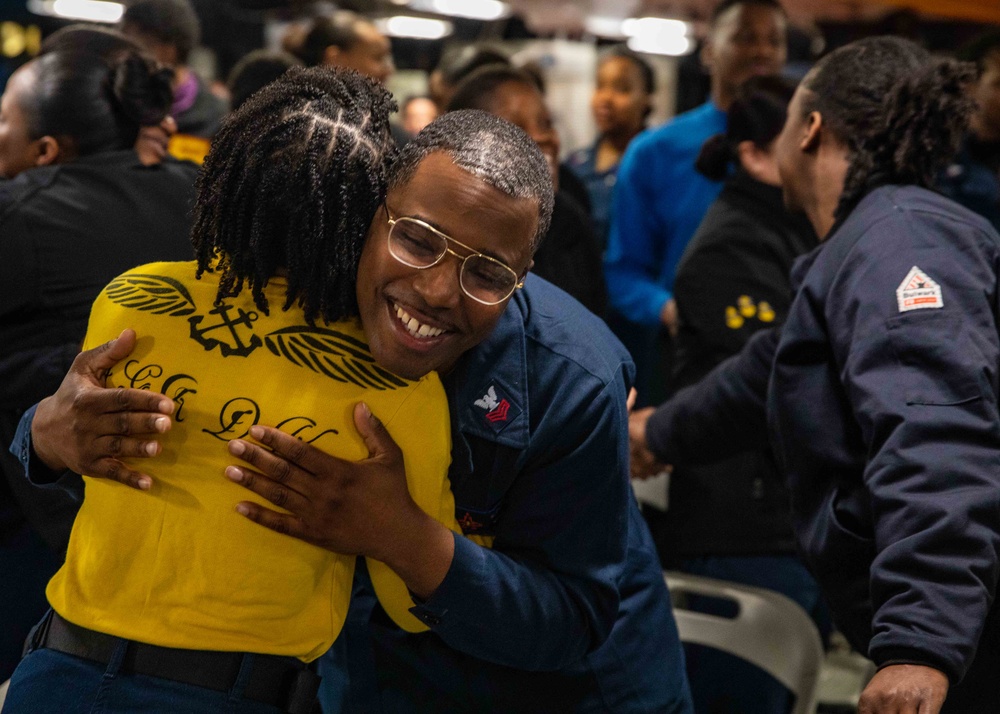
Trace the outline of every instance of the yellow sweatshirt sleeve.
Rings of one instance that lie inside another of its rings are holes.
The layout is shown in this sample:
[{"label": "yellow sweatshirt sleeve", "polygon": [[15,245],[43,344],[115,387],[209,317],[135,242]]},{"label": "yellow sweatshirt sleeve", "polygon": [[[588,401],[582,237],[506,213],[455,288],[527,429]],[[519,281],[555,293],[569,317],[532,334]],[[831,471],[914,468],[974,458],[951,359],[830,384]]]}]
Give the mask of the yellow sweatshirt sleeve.
[{"label": "yellow sweatshirt sleeve", "polygon": [[[401,404],[397,412],[387,418],[377,414],[403,453],[408,486],[411,496],[421,509],[454,532],[462,533],[455,517],[455,504],[448,477],[451,449],[450,420],[446,396],[438,376],[432,373],[419,382]],[[407,632],[422,632],[429,628],[408,611],[414,604],[408,590],[402,580],[386,565],[368,557],[367,566],[379,602],[394,622]]]}]

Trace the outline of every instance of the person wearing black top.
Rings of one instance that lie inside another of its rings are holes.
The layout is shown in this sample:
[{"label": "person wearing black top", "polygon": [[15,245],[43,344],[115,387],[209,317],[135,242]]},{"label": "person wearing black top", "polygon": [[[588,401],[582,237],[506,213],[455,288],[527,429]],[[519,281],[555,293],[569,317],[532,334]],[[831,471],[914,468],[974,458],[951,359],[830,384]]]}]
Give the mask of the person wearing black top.
[{"label": "person wearing black top", "polygon": [[[146,60],[135,45],[117,33],[78,28],[66,42],[50,44],[46,53],[21,68],[10,78],[0,106],[0,185],[0,234],[4,239],[0,269],[0,442],[9,445],[24,410],[57,387],[82,343],[92,302],[107,282],[128,268],[155,260],[190,260],[194,254],[188,239],[196,166],[171,160],[150,166],[144,166],[134,148],[141,126],[158,126],[171,106],[170,78]],[[0,679],[6,679],[18,661],[26,634],[45,611],[44,584],[60,564],[78,504],[60,491],[31,488],[15,456],[0,448],[0,571],[18,574],[0,581]],[[81,33],[92,33],[91,42],[81,41]]]},{"label": "person wearing black top", "polygon": [[[698,159],[697,170],[714,180],[725,180],[724,188],[707,213],[679,263],[674,289],[680,318],[671,388],[676,390],[697,382],[717,365],[740,350],[754,332],[782,322],[792,301],[789,273],[793,260],[818,244],[806,217],[786,212],[772,149],[795,87],[776,77],[759,77],[742,85],[729,111],[727,132],[708,139]],[[667,512],[644,505],[662,561],[667,568],[776,590],[796,601],[820,622],[823,618],[817,585],[796,555],[787,492],[766,442],[732,457],[706,465],[678,467],[670,480]],[[688,647],[688,672],[697,711],[786,712],[790,696],[782,686],[746,664],[703,648]]]},{"label": "person wearing black top", "polygon": [[489,112],[518,126],[527,132],[538,145],[548,162],[556,190],[556,196],[551,226],[535,253],[532,273],[549,281],[564,290],[598,316],[604,317],[607,302],[600,248],[587,212],[559,183],[559,138],[537,84],[527,72],[509,66],[496,64],[484,66],[467,76],[459,85],[448,106],[448,110],[477,109]]}]

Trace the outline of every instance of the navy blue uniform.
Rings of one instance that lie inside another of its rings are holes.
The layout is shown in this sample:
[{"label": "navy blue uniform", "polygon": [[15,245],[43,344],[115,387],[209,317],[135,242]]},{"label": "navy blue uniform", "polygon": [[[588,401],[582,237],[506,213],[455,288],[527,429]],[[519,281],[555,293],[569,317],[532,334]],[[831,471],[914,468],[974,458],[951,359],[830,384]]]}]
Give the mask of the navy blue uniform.
[{"label": "navy blue uniform", "polygon": [[634,373],[629,355],[601,321],[546,281],[530,275],[524,289],[517,291],[490,337],[464,355],[452,372],[443,378],[451,409],[453,449],[450,476],[459,522],[467,534],[494,537],[491,551],[458,537],[451,571],[433,596],[412,611],[430,627],[430,633],[408,634],[398,628],[357,588],[342,638],[351,682],[347,712],[652,712],[683,714],[691,712],[681,649],[656,551],[631,492],[628,476],[626,396]]},{"label": "navy blue uniform", "polygon": [[[792,274],[797,294],[781,333],[758,334],[742,353],[655,415],[662,441],[652,447],[662,458],[679,457],[720,430],[742,426],[742,438],[762,432],[765,390],[772,445],[790,481],[795,529],[801,548],[830,601],[837,623],[854,645],[880,665],[906,663],[928,664],[945,672],[954,685],[973,667],[963,685],[950,691],[945,711],[996,711],[1000,633],[991,610],[997,582],[1000,541],[1000,417],[998,413],[1000,237],[985,220],[937,194],[915,187],[886,186],[870,192],[818,250],[799,260]],[[695,432],[718,416],[708,433]]]}]

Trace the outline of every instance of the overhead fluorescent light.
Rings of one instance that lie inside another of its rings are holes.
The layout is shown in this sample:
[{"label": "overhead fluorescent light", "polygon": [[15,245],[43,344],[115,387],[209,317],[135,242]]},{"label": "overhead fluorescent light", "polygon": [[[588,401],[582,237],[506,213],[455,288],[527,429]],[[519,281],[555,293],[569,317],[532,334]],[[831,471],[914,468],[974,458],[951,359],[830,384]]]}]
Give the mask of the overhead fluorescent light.
[{"label": "overhead fluorescent light", "polygon": [[453,33],[453,26],[451,22],[429,18],[410,16],[393,16],[376,21],[377,28],[385,34],[391,37],[401,37],[432,40],[440,39]]},{"label": "overhead fluorescent light", "polygon": [[652,17],[643,17],[641,18],[630,18],[622,21],[622,30],[625,35],[649,37],[656,36],[673,36],[680,35],[687,36],[691,30],[689,24],[684,21],[666,18]]},{"label": "overhead fluorescent light", "polygon": [[638,52],[676,56],[687,54],[694,49],[690,36],[691,30],[689,23],[668,18],[644,17],[626,19],[622,24],[622,32],[629,37],[628,44],[630,49]]},{"label": "overhead fluorescent light", "polygon": [[111,24],[116,23],[120,20],[124,12],[124,4],[117,2],[109,2],[105,0],[29,0],[27,4],[28,10],[36,14],[56,17],[72,20],[78,20]]},{"label": "overhead fluorescent light", "polygon": [[409,0],[409,6],[414,10],[437,13],[457,17],[487,21],[497,20],[509,16],[511,12],[509,5],[498,0]]},{"label": "overhead fluorescent light", "polygon": [[632,51],[649,54],[659,54],[671,56],[680,56],[688,54],[693,50],[693,44],[687,36],[674,36],[666,38],[658,38],[632,37],[627,40],[627,45]]},{"label": "overhead fluorescent light", "polygon": [[586,17],[584,21],[584,29],[588,34],[599,37],[612,38],[621,38],[625,36],[623,28],[623,20],[616,17],[611,17],[591,15]]}]

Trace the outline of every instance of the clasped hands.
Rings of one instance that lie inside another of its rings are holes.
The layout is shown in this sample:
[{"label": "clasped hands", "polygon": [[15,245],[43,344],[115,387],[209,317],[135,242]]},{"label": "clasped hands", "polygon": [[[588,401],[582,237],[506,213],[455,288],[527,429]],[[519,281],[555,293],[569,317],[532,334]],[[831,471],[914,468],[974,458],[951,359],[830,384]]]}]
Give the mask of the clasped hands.
[{"label": "clasped hands", "polygon": [[672,466],[664,464],[658,460],[649,448],[646,439],[646,430],[648,420],[655,411],[655,407],[648,407],[637,410],[633,409],[636,398],[636,390],[632,389],[628,398],[629,424],[630,470],[632,478],[642,480],[656,476],[664,472],[672,472]]}]

